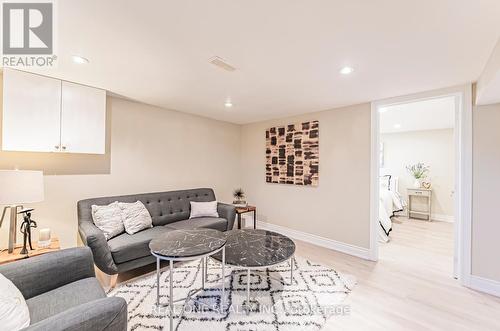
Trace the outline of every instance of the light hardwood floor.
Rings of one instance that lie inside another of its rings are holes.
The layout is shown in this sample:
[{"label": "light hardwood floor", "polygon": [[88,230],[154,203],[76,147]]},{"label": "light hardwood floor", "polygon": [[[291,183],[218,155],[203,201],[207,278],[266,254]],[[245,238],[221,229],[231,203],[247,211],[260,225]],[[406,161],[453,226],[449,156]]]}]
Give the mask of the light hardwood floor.
[{"label": "light hardwood floor", "polygon": [[337,271],[353,275],[357,278],[358,283],[345,303],[350,305],[351,314],[347,316],[334,316],[327,322],[325,330],[500,330],[500,298],[477,292],[463,287],[452,277],[453,261],[453,224],[443,222],[429,222],[400,218],[394,220],[391,242],[380,245],[380,258],[376,263],[360,259],[303,242],[297,242],[298,249],[297,254],[327,265],[334,267]]},{"label": "light hardwood floor", "polygon": [[[461,286],[452,276],[453,228],[452,223],[419,221],[402,218],[394,220],[390,243],[380,245],[380,260],[375,263],[300,241],[295,241],[297,245],[297,255],[333,267],[339,272],[352,275],[357,278],[357,285],[344,303],[350,306],[351,313],[346,316],[334,316],[328,320],[324,330],[444,330],[448,331],[467,330],[500,330],[500,298],[474,291]],[[119,276],[118,283],[153,271],[154,264]]]}]

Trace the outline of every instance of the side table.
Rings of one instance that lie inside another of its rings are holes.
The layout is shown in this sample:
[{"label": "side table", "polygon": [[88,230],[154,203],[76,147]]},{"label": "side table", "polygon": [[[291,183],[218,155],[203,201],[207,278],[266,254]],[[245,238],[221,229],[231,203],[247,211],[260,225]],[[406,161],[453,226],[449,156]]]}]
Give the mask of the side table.
[{"label": "side table", "polygon": [[[207,258],[221,251],[222,256],[221,269],[221,292],[220,309],[223,313],[225,304],[225,249],[226,239],[221,231],[210,229],[194,229],[192,230],[175,230],[167,232],[155,237],[149,244],[152,256],[156,257],[157,263],[156,273],[157,277],[156,292],[156,305],[160,307],[160,261],[163,260],[169,261],[169,301],[168,305],[169,309],[169,330],[176,330],[178,326],[174,329],[174,302],[183,301],[181,316],[184,311],[184,306],[189,298],[199,291],[205,289],[205,283],[207,276]],[[190,290],[187,297],[173,300],[173,290],[174,286],[173,282],[174,262],[181,261],[191,261],[201,259],[202,288]]]},{"label": "side table", "polygon": [[17,244],[14,249],[13,253],[9,254],[7,249],[0,251],[0,265],[3,264],[23,259],[29,258],[29,257],[43,254],[55,251],[60,250],[60,245],[59,241],[57,237],[52,237],[49,247],[41,248],[37,247],[37,243],[35,241],[33,244],[34,250],[28,250],[28,254],[20,254],[22,248],[22,244]]},{"label": "side table", "polygon": [[245,213],[253,212],[253,228],[256,229],[256,208],[257,207],[248,205],[249,206],[243,207],[236,207],[237,221],[238,229],[241,229],[241,215]]}]

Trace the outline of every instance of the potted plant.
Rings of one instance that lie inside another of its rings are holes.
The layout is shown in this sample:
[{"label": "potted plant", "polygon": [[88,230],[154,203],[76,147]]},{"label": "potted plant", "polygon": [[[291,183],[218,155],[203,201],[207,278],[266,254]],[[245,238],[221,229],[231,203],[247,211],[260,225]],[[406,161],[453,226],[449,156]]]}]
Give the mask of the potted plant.
[{"label": "potted plant", "polygon": [[422,180],[426,178],[429,170],[429,167],[424,164],[425,163],[420,162],[419,163],[412,165],[408,165],[406,168],[409,173],[415,178],[414,187],[417,188],[421,188],[422,182]]},{"label": "potted plant", "polygon": [[247,204],[245,200],[244,201],[245,195],[244,191],[240,188],[236,189],[235,189],[233,193],[233,197],[236,199],[233,202],[234,205],[240,207],[245,207]]}]

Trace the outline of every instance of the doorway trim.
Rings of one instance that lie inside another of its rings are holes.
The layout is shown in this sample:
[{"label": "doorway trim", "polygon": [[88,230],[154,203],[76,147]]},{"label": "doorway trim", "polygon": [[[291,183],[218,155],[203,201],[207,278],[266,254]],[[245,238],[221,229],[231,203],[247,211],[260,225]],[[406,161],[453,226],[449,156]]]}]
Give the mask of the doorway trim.
[{"label": "doorway trim", "polygon": [[379,181],[380,159],[379,147],[380,137],[380,118],[378,109],[382,107],[387,106],[451,96],[455,97],[455,126],[454,130],[455,140],[455,186],[454,215],[455,219],[454,228],[454,276],[459,279],[460,283],[465,286],[470,286],[471,276],[472,194],[472,84],[468,84],[420,93],[375,101],[371,103],[371,175],[370,196],[370,247],[369,254],[371,260],[377,261],[379,256],[378,244]]}]

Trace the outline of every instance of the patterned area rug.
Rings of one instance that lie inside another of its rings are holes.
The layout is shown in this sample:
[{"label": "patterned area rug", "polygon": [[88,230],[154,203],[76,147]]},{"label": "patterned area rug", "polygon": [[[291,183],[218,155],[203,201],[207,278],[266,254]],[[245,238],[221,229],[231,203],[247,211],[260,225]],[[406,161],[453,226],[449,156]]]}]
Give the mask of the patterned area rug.
[{"label": "patterned area rug", "polygon": [[[289,261],[271,268],[251,272],[250,312],[246,308],[246,285],[247,271],[226,266],[225,305],[221,311],[220,263],[210,259],[206,289],[198,292],[184,306],[182,301],[174,305],[174,329],[179,330],[246,330],[320,330],[330,316],[350,314],[350,306],[341,304],[356,284],[352,276],[340,275],[333,269],[295,256],[294,281],[289,285],[290,275]],[[109,295],[124,297],[128,303],[128,322],[129,330],[169,330],[168,292],[169,276],[168,268],[164,268],[160,278],[160,299],[161,307],[156,307],[156,273],[149,274],[118,285]],[[193,261],[188,263],[176,264],[174,268],[174,299],[186,297],[189,291],[201,287],[201,261]]]}]

